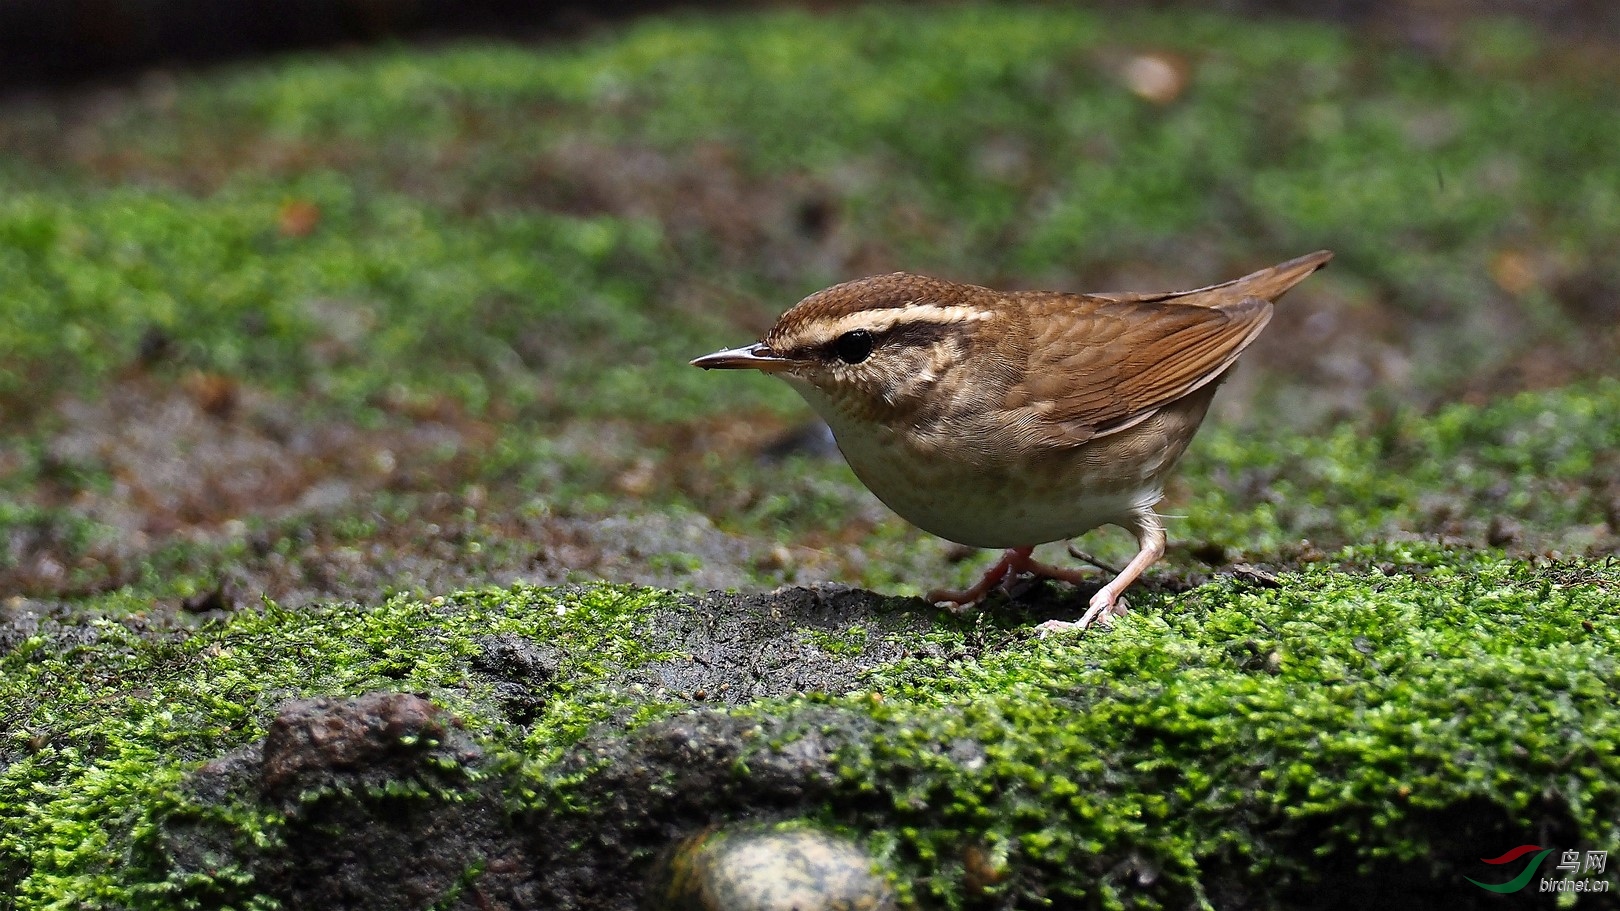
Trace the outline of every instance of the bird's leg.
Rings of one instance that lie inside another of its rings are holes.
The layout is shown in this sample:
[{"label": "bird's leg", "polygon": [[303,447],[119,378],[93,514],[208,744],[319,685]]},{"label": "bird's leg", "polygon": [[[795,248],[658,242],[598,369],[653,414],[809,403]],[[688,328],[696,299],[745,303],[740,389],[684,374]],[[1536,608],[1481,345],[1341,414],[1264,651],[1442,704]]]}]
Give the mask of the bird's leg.
[{"label": "bird's leg", "polygon": [[1163,556],[1166,545],[1166,534],[1158,516],[1148,508],[1135,515],[1132,529],[1138,540],[1139,552],[1114,579],[1102,587],[1090,600],[1088,609],[1078,622],[1050,620],[1041,624],[1038,628],[1042,637],[1057,632],[1086,628],[1099,619],[1105,625],[1111,622],[1111,616],[1123,616],[1126,611],[1122,592],[1139,577],[1145,569]]},{"label": "bird's leg", "polygon": [[975,585],[966,590],[935,590],[928,593],[927,598],[931,603],[944,603],[959,611],[980,600],[998,584],[1022,571],[1033,563],[1030,556],[1034,548],[1030,546],[1007,549],[1002,556],[981,578]]},{"label": "bird's leg", "polygon": [[927,598],[932,602],[950,604],[959,609],[980,600],[999,583],[1009,584],[1021,574],[1027,573],[1038,578],[1049,578],[1078,585],[1089,581],[1089,576],[1082,571],[1067,569],[1036,561],[1031,556],[1034,546],[1007,549],[1000,560],[990,568],[973,587],[964,591],[946,590],[936,590],[929,593]]},{"label": "bird's leg", "polygon": [[1093,581],[1090,573],[1082,570],[1068,569],[1028,559],[1020,569],[1039,578],[1047,578],[1070,583],[1076,586]]}]

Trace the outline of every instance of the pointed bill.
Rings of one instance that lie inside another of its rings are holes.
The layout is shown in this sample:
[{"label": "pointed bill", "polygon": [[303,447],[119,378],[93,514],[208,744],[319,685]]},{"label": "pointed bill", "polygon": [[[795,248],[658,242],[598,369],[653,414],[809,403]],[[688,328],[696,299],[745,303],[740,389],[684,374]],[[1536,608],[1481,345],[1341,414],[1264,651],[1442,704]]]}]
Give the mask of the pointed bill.
[{"label": "pointed bill", "polygon": [[795,361],[775,356],[767,346],[762,343],[756,343],[748,346],[720,351],[692,360],[690,365],[706,369],[754,369],[769,373],[785,371],[794,365]]}]

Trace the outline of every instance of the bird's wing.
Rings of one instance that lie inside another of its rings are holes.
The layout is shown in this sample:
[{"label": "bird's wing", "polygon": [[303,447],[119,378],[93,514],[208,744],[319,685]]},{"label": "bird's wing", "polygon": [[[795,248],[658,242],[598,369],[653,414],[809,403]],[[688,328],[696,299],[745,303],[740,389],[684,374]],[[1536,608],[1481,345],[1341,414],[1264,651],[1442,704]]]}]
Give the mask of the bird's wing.
[{"label": "bird's wing", "polygon": [[1131,427],[1161,407],[1183,397],[1220,377],[1268,323],[1273,309],[1269,301],[1253,296],[1214,307],[1175,302],[1123,301],[1076,295],[1053,295],[1031,305],[1044,313],[1029,322],[1033,329],[1025,375],[1009,389],[1006,403],[1026,432],[1053,445],[1075,445]]}]

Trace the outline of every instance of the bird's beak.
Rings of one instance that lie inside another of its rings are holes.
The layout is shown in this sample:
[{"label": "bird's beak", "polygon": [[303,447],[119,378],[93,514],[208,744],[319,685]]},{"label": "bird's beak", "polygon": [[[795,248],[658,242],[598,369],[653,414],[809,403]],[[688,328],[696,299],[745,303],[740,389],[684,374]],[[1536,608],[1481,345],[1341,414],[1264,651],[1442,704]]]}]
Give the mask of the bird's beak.
[{"label": "bird's beak", "polygon": [[690,365],[706,369],[754,369],[768,373],[782,372],[791,368],[796,362],[790,359],[775,356],[769,347],[762,343],[757,343],[744,347],[724,350],[692,360]]}]

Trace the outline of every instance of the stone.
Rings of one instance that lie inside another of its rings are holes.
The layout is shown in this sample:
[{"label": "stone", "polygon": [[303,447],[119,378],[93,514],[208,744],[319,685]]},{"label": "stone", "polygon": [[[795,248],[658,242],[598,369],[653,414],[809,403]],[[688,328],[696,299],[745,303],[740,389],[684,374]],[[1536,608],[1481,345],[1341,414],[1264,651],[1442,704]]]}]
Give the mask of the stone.
[{"label": "stone", "polygon": [[813,829],[777,829],[746,827],[734,829],[710,828],[679,842],[657,870],[646,903],[650,911],[891,911],[896,908],[894,893],[886,880],[875,872],[873,859],[860,847],[844,839]]}]

